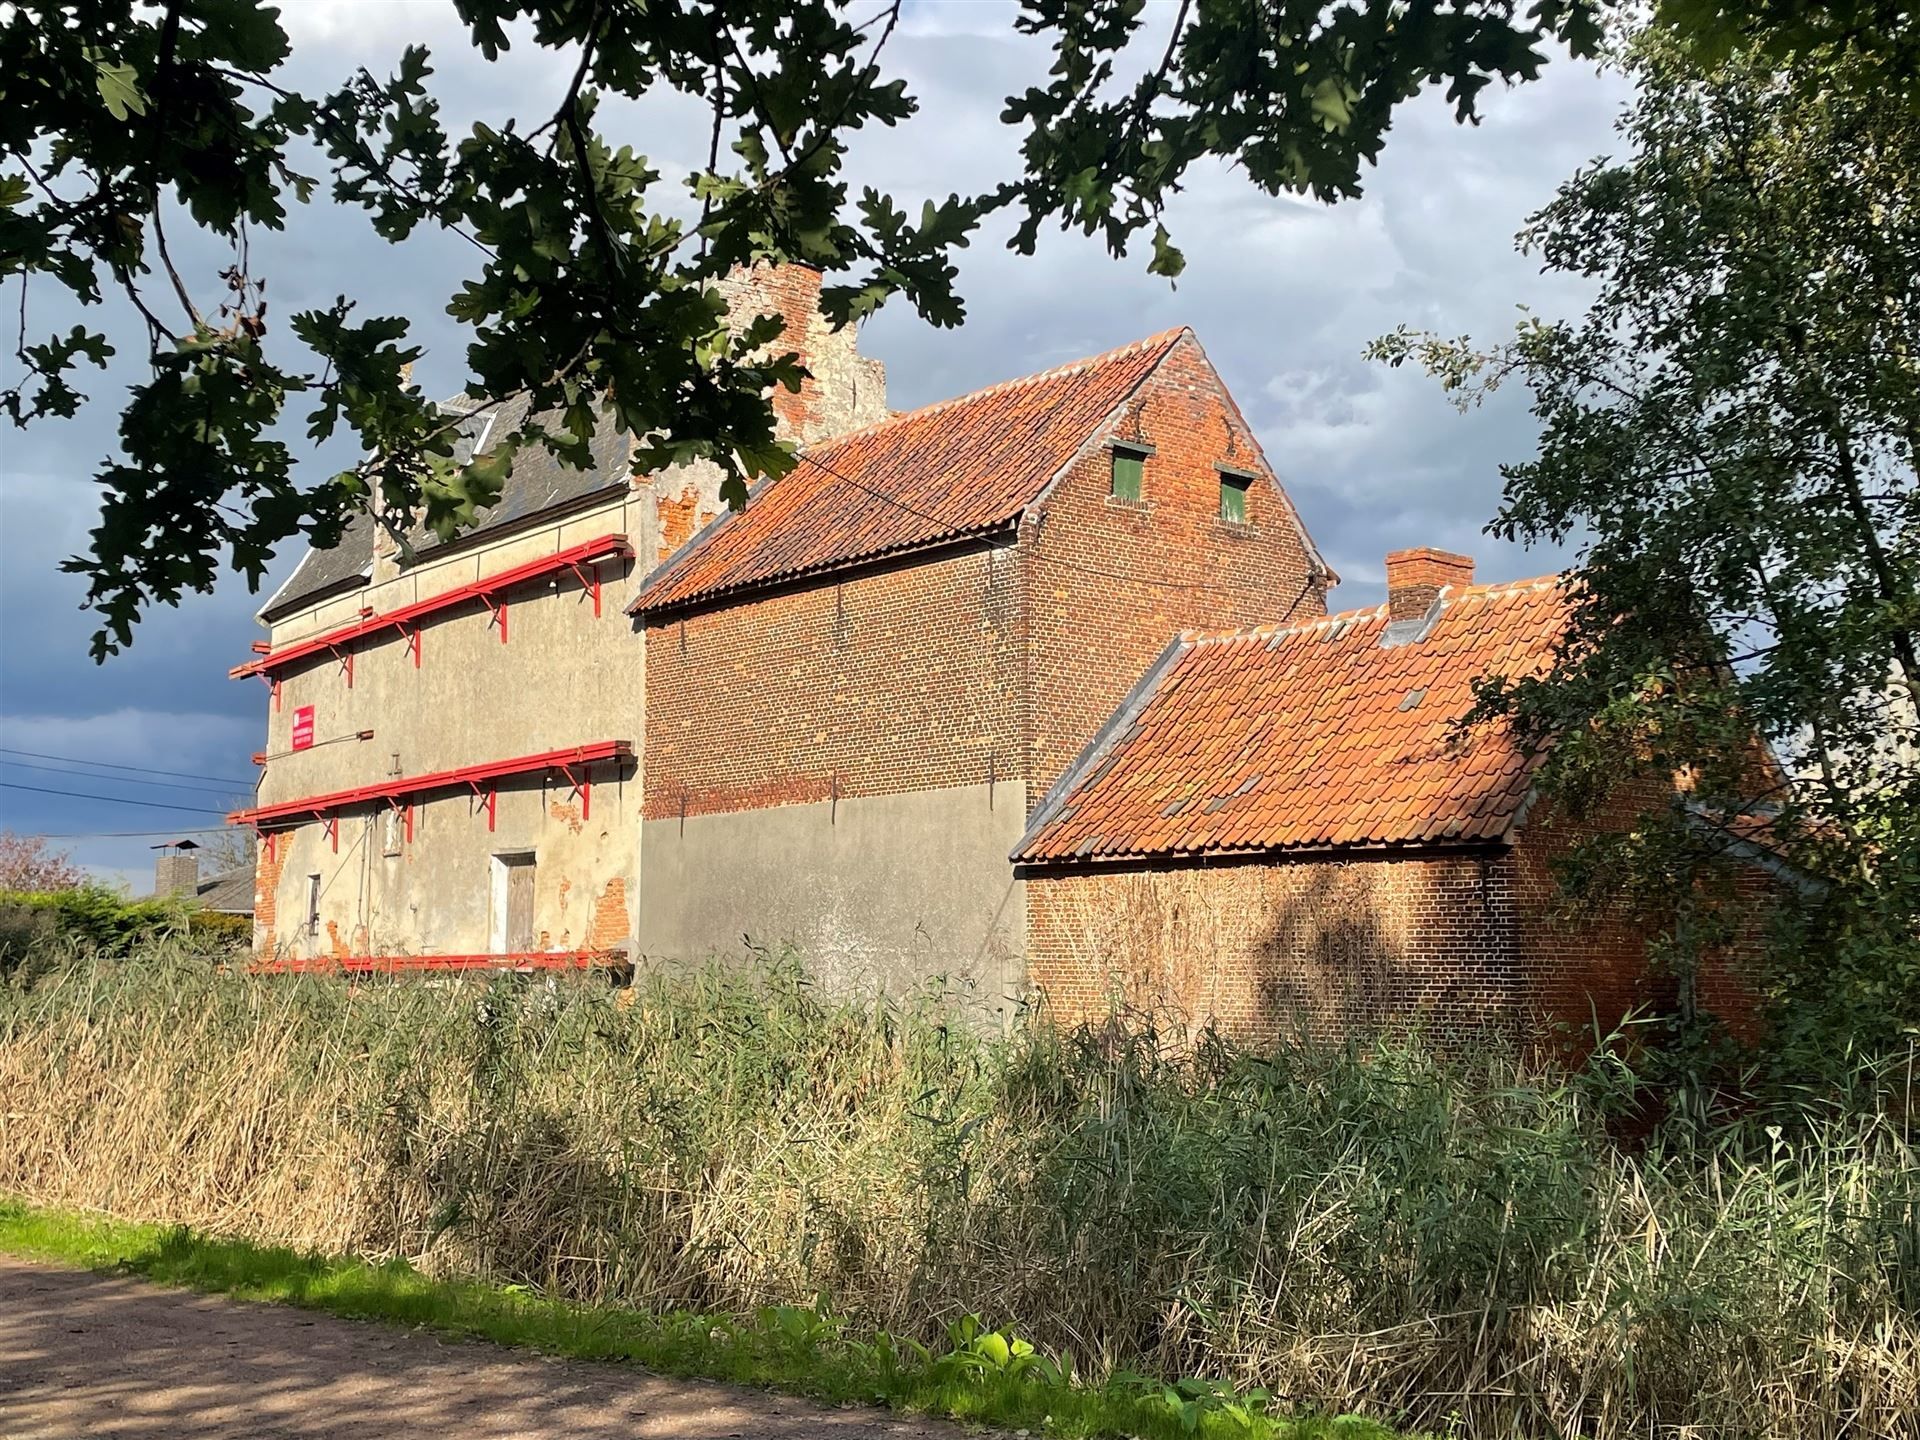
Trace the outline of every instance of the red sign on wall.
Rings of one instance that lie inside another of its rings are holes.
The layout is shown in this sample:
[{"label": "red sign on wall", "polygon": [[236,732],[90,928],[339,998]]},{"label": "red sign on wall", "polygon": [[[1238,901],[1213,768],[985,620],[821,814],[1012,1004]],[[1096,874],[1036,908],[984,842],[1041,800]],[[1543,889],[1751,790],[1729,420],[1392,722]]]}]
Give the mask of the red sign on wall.
[{"label": "red sign on wall", "polygon": [[310,705],[296,708],[292,724],[292,749],[298,751],[310,748],[314,743],[315,707]]}]

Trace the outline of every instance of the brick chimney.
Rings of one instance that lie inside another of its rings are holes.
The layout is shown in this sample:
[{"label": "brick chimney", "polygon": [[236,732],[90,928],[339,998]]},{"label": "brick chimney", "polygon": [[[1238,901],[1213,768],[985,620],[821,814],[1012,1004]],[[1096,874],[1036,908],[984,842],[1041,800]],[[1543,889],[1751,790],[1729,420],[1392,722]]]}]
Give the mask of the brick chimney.
[{"label": "brick chimney", "polygon": [[1416,620],[1424,617],[1443,587],[1469,585],[1473,581],[1474,563],[1471,557],[1428,547],[1420,547],[1389,552],[1385,558],[1387,579],[1389,617],[1391,621]]},{"label": "brick chimney", "polygon": [[178,895],[193,895],[197,892],[199,875],[197,854],[198,844],[190,839],[180,839],[153,847],[157,852],[154,896],[159,897]]},{"label": "brick chimney", "polygon": [[742,327],[761,314],[778,314],[786,324],[782,335],[768,348],[774,353],[794,352],[811,374],[797,393],[778,386],[772,396],[780,436],[804,445],[887,418],[884,370],[880,361],[857,354],[855,327],[834,331],[819,310],[823,273],[806,265],[758,265],[738,267],[718,284],[735,327]]}]

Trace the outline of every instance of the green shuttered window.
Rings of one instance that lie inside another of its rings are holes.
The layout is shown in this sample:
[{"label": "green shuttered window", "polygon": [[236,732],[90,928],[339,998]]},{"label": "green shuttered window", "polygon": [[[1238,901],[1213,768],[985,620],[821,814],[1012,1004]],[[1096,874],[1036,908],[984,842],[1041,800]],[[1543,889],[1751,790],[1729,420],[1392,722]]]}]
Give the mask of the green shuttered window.
[{"label": "green shuttered window", "polygon": [[1220,478],[1220,518],[1227,523],[1244,524],[1248,522],[1247,500],[1250,478],[1245,475],[1222,471]]},{"label": "green shuttered window", "polygon": [[1142,497],[1145,454],[1141,452],[1116,446],[1112,452],[1112,494],[1114,498],[1130,501],[1139,501]]}]

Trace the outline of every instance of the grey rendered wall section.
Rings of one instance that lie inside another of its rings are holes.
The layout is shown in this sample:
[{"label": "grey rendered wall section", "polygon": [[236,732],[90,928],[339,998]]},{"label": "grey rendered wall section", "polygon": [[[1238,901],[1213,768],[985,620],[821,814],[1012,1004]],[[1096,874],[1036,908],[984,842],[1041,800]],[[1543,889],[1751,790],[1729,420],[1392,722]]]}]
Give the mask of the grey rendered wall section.
[{"label": "grey rendered wall section", "polygon": [[990,1012],[1009,1017],[1025,987],[1024,883],[1014,878],[1006,857],[1025,824],[1024,784],[978,785],[644,822],[639,951],[644,960],[679,962],[739,956],[748,945],[796,946],[816,975],[840,993],[908,993],[937,976]]}]

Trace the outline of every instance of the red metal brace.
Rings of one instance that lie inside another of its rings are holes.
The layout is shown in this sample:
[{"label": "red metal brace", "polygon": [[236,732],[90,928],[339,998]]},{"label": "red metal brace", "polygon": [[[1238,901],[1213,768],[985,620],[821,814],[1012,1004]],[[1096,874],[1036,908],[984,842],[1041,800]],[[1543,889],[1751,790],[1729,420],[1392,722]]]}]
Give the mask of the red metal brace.
[{"label": "red metal brace", "polygon": [[602,585],[596,565],[590,561],[583,566],[580,562],[572,562],[569,567],[580,581],[592,598],[594,618],[601,618]]},{"label": "red metal brace", "polygon": [[354,656],[352,651],[336,645],[329,647],[342,668],[346,681],[347,688],[353,688],[354,672]]},{"label": "red metal brace", "polygon": [[497,793],[491,786],[483,791],[478,782],[468,781],[475,796],[483,799],[487,815],[489,833],[494,832],[496,824]]},{"label": "red metal brace", "polygon": [[338,815],[321,815],[321,820],[323,828],[323,837],[330,841],[334,853],[338,854],[339,838]]},{"label": "red metal brace", "polygon": [[571,765],[563,764],[558,767],[572,788],[572,793],[578,794],[581,799],[581,818],[583,822],[589,821],[591,817],[591,793],[592,787],[589,767],[583,763],[580,767],[580,772],[577,777]]},{"label": "red metal brace", "polygon": [[483,594],[481,597],[488,606],[492,615],[490,624],[497,624],[500,634],[501,643],[506,644],[508,640],[508,624],[507,603],[504,598],[497,598],[491,594]]}]

